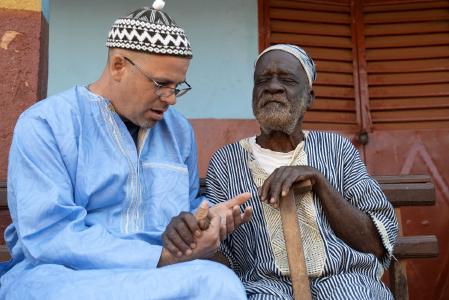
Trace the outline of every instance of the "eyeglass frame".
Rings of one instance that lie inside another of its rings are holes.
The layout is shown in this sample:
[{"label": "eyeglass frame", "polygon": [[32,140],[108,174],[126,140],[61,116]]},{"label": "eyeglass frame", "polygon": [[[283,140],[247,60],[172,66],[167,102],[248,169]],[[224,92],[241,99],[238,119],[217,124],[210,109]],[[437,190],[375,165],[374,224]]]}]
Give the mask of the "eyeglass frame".
[{"label": "eyeglass frame", "polygon": [[[155,93],[160,97],[169,97],[174,94],[176,98],[177,97],[180,97],[184,95],[193,88],[191,86],[188,82],[184,81],[178,84],[178,85],[184,83],[189,87],[182,89],[174,88],[164,85],[161,84],[155,80],[150,76],[141,68],[137,65],[130,59],[128,57],[124,56],[123,58],[127,61],[143,74],[149,81],[153,82],[154,86],[156,87],[156,91]],[[161,89],[165,89],[169,91],[170,91],[168,95],[165,95],[161,93]]]}]

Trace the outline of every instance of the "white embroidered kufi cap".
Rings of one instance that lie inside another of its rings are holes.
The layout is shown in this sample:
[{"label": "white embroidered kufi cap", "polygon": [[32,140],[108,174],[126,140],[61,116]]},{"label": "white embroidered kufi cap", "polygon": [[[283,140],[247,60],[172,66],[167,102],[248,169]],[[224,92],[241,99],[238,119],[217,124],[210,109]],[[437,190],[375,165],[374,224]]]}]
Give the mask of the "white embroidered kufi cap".
[{"label": "white embroidered kufi cap", "polygon": [[112,48],[120,48],[157,54],[186,57],[191,58],[192,52],[190,44],[183,29],[175,23],[173,19],[161,9],[165,6],[164,0],[155,0],[151,9],[147,7],[140,8],[130,13],[126,16],[117,19],[112,26],[107,39],[106,46]]}]

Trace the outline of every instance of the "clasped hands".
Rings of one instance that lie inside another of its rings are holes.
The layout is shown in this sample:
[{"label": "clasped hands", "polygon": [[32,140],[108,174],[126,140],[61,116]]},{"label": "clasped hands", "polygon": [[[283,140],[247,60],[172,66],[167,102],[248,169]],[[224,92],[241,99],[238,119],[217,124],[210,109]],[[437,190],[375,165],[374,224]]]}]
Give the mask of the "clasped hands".
[{"label": "clasped hands", "polygon": [[[229,200],[216,205],[209,208],[206,200],[199,206],[207,210],[207,219],[198,221],[196,217],[191,213],[187,212],[183,212],[172,219],[163,235],[163,242],[164,246],[174,257],[194,259],[211,257],[215,253],[219,246],[220,242],[241,225],[247,222],[251,219],[253,211],[251,206],[246,207],[243,213],[240,212],[240,206],[249,200],[251,196],[250,193],[243,193]],[[311,185],[305,188],[316,190],[325,182],[323,175],[316,169],[308,166],[284,166],[277,169],[270,175],[259,189],[259,195],[261,200],[266,202],[276,208],[279,207],[279,202],[282,196],[286,196],[291,188],[295,189],[307,180]]]},{"label": "clasped hands", "polygon": [[207,217],[198,221],[194,214],[187,212],[183,212],[172,219],[163,235],[163,245],[171,254],[179,258],[185,257],[189,257],[190,259],[205,258],[211,257],[217,250],[221,241],[225,238],[242,224],[250,221],[252,214],[252,207],[248,206],[241,214],[239,207],[251,198],[251,193],[242,193],[231,199],[213,206],[209,208],[207,200],[203,201],[200,205],[200,209],[206,210]]}]

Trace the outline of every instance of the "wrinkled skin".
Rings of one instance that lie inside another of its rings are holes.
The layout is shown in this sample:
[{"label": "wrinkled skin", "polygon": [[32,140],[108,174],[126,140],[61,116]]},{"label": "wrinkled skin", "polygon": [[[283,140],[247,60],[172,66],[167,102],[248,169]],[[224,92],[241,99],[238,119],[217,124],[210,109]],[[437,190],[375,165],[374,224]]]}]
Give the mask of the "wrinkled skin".
[{"label": "wrinkled skin", "polygon": [[[288,152],[294,150],[299,143],[305,139],[302,130],[302,124],[305,113],[312,103],[314,98],[314,94],[308,83],[306,73],[297,59],[291,54],[277,50],[265,53],[259,60],[254,73],[253,106],[254,113],[261,127],[261,134],[256,138],[256,142],[263,148],[279,152]],[[381,259],[385,254],[385,250],[381,242],[380,237],[370,217],[366,214],[350,204],[328,181],[319,170],[309,166],[282,166],[274,171],[267,179],[259,190],[259,194],[262,201],[266,201],[276,208],[279,207],[279,201],[298,183],[308,180],[312,182],[312,189],[319,199],[330,224],[336,234],[343,240],[358,251],[372,253]]]},{"label": "wrinkled skin", "polygon": [[[260,58],[255,68],[252,107],[261,128],[261,134],[256,140],[261,147],[280,152],[288,152],[293,150],[304,138],[302,131],[302,122],[305,113],[314,100],[314,94],[309,85],[307,76],[302,66],[293,55],[280,51],[275,50],[267,53]],[[263,201],[267,201],[277,208],[281,196],[286,196],[293,184],[309,179],[314,183],[321,174],[315,169],[305,166],[287,166],[276,169],[267,179],[259,190],[260,197]]]},{"label": "wrinkled skin", "polygon": [[[186,212],[182,212],[172,219],[163,235],[163,241],[164,247],[168,249],[172,255],[179,257],[192,255],[197,247],[198,241],[202,236],[204,230],[206,230],[210,227],[205,224],[201,224],[192,213]],[[242,214],[239,206],[249,200],[251,196],[249,193],[243,193],[225,202],[213,206],[209,210],[208,219],[215,215],[220,219],[219,230],[219,239],[223,240],[243,223],[249,222],[252,216],[252,208],[247,206]]]},{"label": "wrinkled skin", "polygon": [[[289,135],[301,133],[301,127],[297,125],[302,121],[305,112],[310,106],[314,98],[313,91],[309,88],[308,79],[302,67],[294,56],[280,51],[270,51],[261,57],[258,62],[254,74],[254,79],[253,98],[252,102],[253,112],[261,127],[262,134],[270,137],[270,133],[281,132]],[[276,54],[281,52],[281,57]]]},{"label": "wrinkled skin", "polygon": [[317,184],[323,181],[322,175],[319,171],[312,167],[306,166],[283,166],[278,168],[268,177],[259,191],[261,200],[269,202],[273,207],[278,208],[280,200],[280,197],[287,195],[294,186],[295,183],[299,183],[306,180],[310,180],[312,184],[312,190],[316,193],[319,189],[319,185]]},{"label": "wrinkled skin", "polygon": [[221,241],[220,236],[220,217],[216,214],[209,212],[208,217],[210,221],[208,228],[202,231],[200,231],[200,235],[195,238],[195,247],[185,254],[181,253],[178,254],[176,250],[172,250],[166,245],[164,245],[158,267],[169,265],[175,263],[187,261],[195,259],[206,259],[212,257],[216,252],[219,246]]}]

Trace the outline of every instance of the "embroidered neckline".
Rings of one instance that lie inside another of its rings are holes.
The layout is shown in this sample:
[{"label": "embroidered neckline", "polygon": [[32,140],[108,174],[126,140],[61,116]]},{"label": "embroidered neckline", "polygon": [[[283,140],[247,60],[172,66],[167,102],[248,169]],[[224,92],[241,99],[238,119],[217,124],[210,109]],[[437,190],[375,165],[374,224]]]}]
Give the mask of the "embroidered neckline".
[{"label": "embroidered neckline", "polygon": [[[306,263],[309,276],[314,277],[321,276],[324,270],[326,255],[324,244],[317,222],[317,211],[314,203],[312,191],[301,195],[295,195],[295,200],[297,209],[298,219],[306,259]],[[261,204],[271,247],[274,257],[275,264],[279,271],[284,275],[289,275],[288,261],[285,246],[285,242],[282,229],[282,224],[279,210],[264,202]],[[240,146],[248,153],[248,160],[247,164],[250,170],[254,181],[257,187],[262,186],[264,181],[268,178],[269,174],[266,173],[257,161],[251,147],[250,137],[239,141]],[[291,161],[289,165],[308,165],[307,154],[304,147],[305,143],[301,142],[294,151]]]}]

